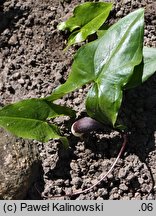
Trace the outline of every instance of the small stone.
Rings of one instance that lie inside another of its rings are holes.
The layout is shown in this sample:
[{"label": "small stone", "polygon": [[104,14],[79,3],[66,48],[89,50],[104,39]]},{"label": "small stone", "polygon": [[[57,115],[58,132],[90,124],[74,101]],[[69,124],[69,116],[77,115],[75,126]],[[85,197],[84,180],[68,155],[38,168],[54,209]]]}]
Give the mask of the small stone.
[{"label": "small stone", "polygon": [[156,36],[152,35],[151,40],[154,41],[156,40]]},{"label": "small stone", "polygon": [[76,164],[73,160],[70,164],[71,169],[77,171],[79,170],[79,168],[77,164]]},{"label": "small stone", "polygon": [[125,178],[127,174],[127,171],[123,168],[122,167],[119,171],[118,177],[121,178]]},{"label": "small stone", "polygon": [[14,79],[19,79],[20,77],[20,73],[18,72],[16,72],[13,76]]},{"label": "small stone", "polygon": [[27,36],[32,36],[33,34],[33,33],[32,29],[28,28],[27,28],[25,32]]},{"label": "small stone", "polygon": [[138,178],[138,182],[141,184],[143,184],[144,180],[142,178]]},{"label": "small stone", "polygon": [[70,182],[68,178],[64,183],[68,188],[70,186]]},{"label": "small stone", "polygon": [[97,197],[97,200],[105,200],[101,197]]},{"label": "small stone", "polygon": [[128,193],[128,197],[131,198],[133,197],[133,193],[129,192],[131,193]]},{"label": "small stone", "polygon": [[145,28],[144,35],[148,36],[148,30],[146,29]]},{"label": "small stone", "polygon": [[147,200],[155,200],[155,199],[153,194],[149,194],[147,198]]},{"label": "small stone", "polygon": [[127,175],[127,180],[130,181],[135,178],[134,174],[133,173],[129,173],[128,177]]},{"label": "small stone", "polygon": [[108,195],[108,193],[107,189],[103,188],[99,188],[101,189],[98,189],[98,195],[100,196],[104,196]]},{"label": "small stone", "polygon": [[24,48],[23,47],[19,47],[18,52],[19,55],[24,54]]},{"label": "small stone", "polygon": [[74,177],[71,182],[72,185],[76,185],[75,186],[76,189],[80,187],[81,187],[82,183],[82,179],[79,177]]},{"label": "small stone", "polygon": [[114,193],[113,195],[114,199],[119,199],[120,195],[118,193]]},{"label": "small stone", "polygon": [[119,187],[122,191],[127,191],[128,189],[128,187],[124,184],[120,184]]},{"label": "small stone", "polygon": [[112,179],[114,178],[113,174],[111,173],[110,172],[107,176],[107,178],[111,180]]},{"label": "small stone", "polygon": [[20,84],[24,84],[25,83],[24,78],[23,80],[22,78],[18,80],[19,85]]},{"label": "small stone", "polygon": [[91,164],[90,169],[91,170],[93,170],[93,172],[95,168],[94,164]]},{"label": "small stone", "polygon": [[131,199],[133,200],[133,199],[137,200],[141,200],[141,194],[138,192],[136,192],[134,196],[135,197]]},{"label": "small stone", "polygon": [[17,45],[18,43],[18,39],[17,35],[13,34],[9,40],[8,43],[10,45]]},{"label": "small stone", "polygon": [[150,193],[152,189],[152,185],[150,184],[142,184],[141,191],[145,193],[148,193],[146,192]]},{"label": "small stone", "polygon": [[116,17],[122,17],[123,15],[123,11],[121,10],[116,13]]},{"label": "small stone", "polygon": [[10,36],[11,33],[9,29],[5,29],[3,32],[3,35],[8,36]]}]

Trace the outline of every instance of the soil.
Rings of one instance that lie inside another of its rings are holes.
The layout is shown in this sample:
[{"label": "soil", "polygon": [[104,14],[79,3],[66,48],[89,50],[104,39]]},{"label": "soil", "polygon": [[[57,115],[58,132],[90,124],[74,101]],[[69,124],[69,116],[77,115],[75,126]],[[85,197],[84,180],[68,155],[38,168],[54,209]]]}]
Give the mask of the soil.
[{"label": "soil", "polygon": [[[78,45],[72,47],[67,52],[63,52],[68,35],[57,30],[58,23],[66,19],[70,16],[75,5],[84,2],[83,0],[26,0],[0,0],[0,103],[2,106],[22,99],[48,96],[54,88],[65,81],[70,70],[74,53],[78,50]],[[115,199],[120,200],[131,199],[145,199],[147,200],[156,198],[156,87],[156,75],[153,75],[150,79],[141,86],[125,92],[121,111],[120,115],[123,121],[128,127],[129,132],[128,137],[128,144],[124,153],[112,172],[103,182],[87,193],[72,197],[62,197],[59,199]],[[38,145],[42,159],[43,173],[43,179],[35,182],[28,192],[26,199],[58,199],[60,198],[50,198],[55,195],[63,195],[77,189],[84,189],[92,185],[102,172],[106,173],[115,159],[121,147],[122,139],[118,132],[108,130],[104,133],[101,132],[97,133],[93,132],[82,139],[73,137],[70,131],[70,127],[72,123],[68,118],[59,118],[54,121],[60,126],[62,131],[68,138],[70,142],[70,148],[66,151],[58,140],[51,140],[47,143],[40,143],[32,140],[33,144]],[[110,15],[109,23],[113,23],[130,12],[141,7],[145,7],[145,35],[144,40],[146,46],[156,47],[156,2],[153,0],[133,1],[126,0],[122,1],[115,1],[114,8]],[[73,108],[77,111],[77,118],[86,116],[84,102],[85,96],[88,90],[88,85],[66,96],[57,102]]]}]

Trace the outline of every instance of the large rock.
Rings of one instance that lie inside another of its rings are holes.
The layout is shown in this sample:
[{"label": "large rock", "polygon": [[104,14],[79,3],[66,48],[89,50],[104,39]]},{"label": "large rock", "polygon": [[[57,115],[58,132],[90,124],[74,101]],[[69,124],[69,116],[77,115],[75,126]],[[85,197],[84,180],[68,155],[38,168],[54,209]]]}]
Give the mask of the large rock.
[{"label": "large rock", "polygon": [[40,172],[39,172],[41,164],[37,147],[36,145],[29,141],[25,141],[21,139],[18,139],[12,135],[11,135],[2,129],[0,127],[0,199],[24,199],[29,188],[38,176]]}]

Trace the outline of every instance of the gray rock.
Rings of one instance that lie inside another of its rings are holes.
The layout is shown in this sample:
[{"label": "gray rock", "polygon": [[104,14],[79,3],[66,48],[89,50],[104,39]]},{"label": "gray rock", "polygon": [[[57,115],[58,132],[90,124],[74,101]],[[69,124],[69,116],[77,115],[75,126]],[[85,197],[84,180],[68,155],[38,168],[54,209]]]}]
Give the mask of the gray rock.
[{"label": "gray rock", "polygon": [[128,189],[128,187],[123,183],[119,185],[119,188],[123,191],[127,191]]},{"label": "gray rock", "polygon": [[25,80],[22,78],[21,77],[18,81],[18,83],[22,85],[23,84],[25,84]]},{"label": "gray rock", "polygon": [[123,15],[123,11],[121,10],[116,13],[116,17],[122,17]]},{"label": "gray rock", "polygon": [[99,188],[98,191],[98,196],[104,196],[108,195],[108,192],[106,188]]},{"label": "gray rock", "polygon": [[15,80],[20,78],[20,76],[21,76],[19,72],[15,72],[17,73],[13,74],[13,77]]},{"label": "gray rock", "polygon": [[10,30],[9,29],[5,29],[3,32],[3,35],[8,36],[12,35],[11,34]]},{"label": "gray rock", "polygon": [[13,34],[9,40],[8,43],[10,45],[14,45],[18,44],[18,39],[17,35]]},{"label": "gray rock", "polygon": [[28,28],[27,28],[25,32],[26,36],[33,36],[33,32],[32,29]]},{"label": "gray rock", "polygon": [[0,128],[0,199],[10,200],[11,199],[21,199],[25,198],[26,195],[28,190],[32,184],[38,176],[40,172],[39,171],[41,164],[38,151],[37,146],[33,144],[29,141],[25,141],[21,139],[18,139],[12,135]]},{"label": "gray rock", "polygon": [[81,187],[82,183],[82,179],[79,177],[74,177],[71,182],[72,185],[75,185],[76,189],[80,187]]}]

